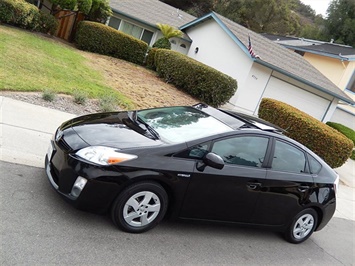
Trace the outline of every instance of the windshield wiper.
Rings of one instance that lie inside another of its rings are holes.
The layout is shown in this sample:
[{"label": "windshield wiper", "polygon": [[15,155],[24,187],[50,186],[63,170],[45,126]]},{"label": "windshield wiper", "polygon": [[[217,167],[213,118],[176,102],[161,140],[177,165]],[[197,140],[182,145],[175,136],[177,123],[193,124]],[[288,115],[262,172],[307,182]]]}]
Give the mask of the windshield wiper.
[{"label": "windshield wiper", "polygon": [[160,136],[158,132],[151,126],[142,119],[141,118],[137,116],[137,121],[138,121],[144,125],[151,134],[151,135],[155,137],[155,139],[160,139]]},{"label": "windshield wiper", "polygon": [[[132,121],[135,126],[138,127],[139,131],[144,131],[144,133],[147,131],[149,131],[150,135],[155,139],[160,139],[159,133],[152,127],[139,117],[138,116],[137,111],[128,111],[127,114],[130,120],[131,121]],[[141,126],[144,125],[144,128]]]}]

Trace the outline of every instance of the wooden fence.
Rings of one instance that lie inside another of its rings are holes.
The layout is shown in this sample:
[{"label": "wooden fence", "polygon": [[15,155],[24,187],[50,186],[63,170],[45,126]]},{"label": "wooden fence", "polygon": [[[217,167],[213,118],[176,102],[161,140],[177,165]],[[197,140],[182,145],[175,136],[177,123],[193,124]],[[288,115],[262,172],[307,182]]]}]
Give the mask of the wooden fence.
[{"label": "wooden fence", "polygon": [[59,25],[57,31],[55,35],[60,38],[64,39],[70,42],[74,40],[77,25],[80,21],[84,20],[85,16],[83,13],[66,10],[62,10],[56,13],[55,12],[55,17],[59,20]]}]

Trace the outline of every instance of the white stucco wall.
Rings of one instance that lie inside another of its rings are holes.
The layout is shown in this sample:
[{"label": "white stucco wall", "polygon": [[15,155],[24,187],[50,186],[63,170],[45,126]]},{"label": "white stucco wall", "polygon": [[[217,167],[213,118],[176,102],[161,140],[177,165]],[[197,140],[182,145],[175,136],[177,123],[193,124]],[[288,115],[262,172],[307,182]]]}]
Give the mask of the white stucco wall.
[{"label": "white stucco wall", "polygon": [[[190,28],[186,32],[193,41],[187,55],[192,58],[212,67],[236,79],[238,83],[237,94],[230,99],[230,103],[235,104],[240,96],[246,96],[245,92],[247,88],[245,86],[251,68],[253,63],[248,54],[242,51],[226,32],[213,20],[210,20]],[[254,97],[248,97],[248,99],[244,101],[243,107],[240,106],[243,110],[250,113],[257,103]],[[198,48],[198,52],[196,53],[196,48]]]},{"label": "white stucco wall", "polygon": [[[330,96],[280,73],[274,71],[253,61],[247,53],[213,20],[209,20],[188,29],[186,32],[193,41],[190,49],[187,55],[228,75],[236,79],[238,83],[238,88],[236,93],[229,101],[228,107],[251,114],[257,114],[259,104],[262,98],[272,95],[273,98],[283,101],[312,115],[316,118],[322,121],[331,117],[336,107],[336,101]],[[283,88],[289,92],[293,93],[298,96],[293,98],[288,94],[283,92]],[[198,52],[195,51],[198,46]],[[274,79],[277,78],[277,83]]]}]

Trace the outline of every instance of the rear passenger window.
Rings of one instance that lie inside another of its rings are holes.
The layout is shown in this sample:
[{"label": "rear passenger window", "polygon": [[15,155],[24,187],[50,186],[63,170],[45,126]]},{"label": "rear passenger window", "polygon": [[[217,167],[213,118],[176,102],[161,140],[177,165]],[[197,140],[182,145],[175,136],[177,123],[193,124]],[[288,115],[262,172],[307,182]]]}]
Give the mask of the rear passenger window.
[{"label": "rear passenger window", "polygon": [[322,165],[315,159],[311,156],[310,155],[308,156],[309,160],[311,174],[318,174],[320,171],[322,167]]},{"label": "rear passenger window", "polygon": [[279,171],[289,172],[294,173],[302,173],[306,172],[306,160],[304,152],[293,146],[283,142],[276,140],[275,146],[275,150],[273,159],[272,164],[272,170]]}]

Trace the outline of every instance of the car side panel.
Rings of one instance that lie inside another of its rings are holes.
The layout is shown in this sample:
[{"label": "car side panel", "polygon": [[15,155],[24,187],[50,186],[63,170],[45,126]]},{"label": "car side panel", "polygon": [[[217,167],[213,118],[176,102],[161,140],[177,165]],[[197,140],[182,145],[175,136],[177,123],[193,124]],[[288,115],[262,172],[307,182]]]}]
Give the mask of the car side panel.
[{"label": "car side panel", "polygon": [[312,176],[309,174],[297,174],[278,171],[274,171],[268,168],[266,177],[260,190],[260,194],[257,208],[251,221],[256,224],[278,226],[287,225],[295,215],[308,205],[312,204],[311,197],[312,194],[316,188],[313,182]]},{"label": "car side panel", "polygon": [[222,170],[214,169],[210,167],[206,167],[204,171],[195,170],[188,188],[180,215],[181,218],[215,220],[222,221],[248,223],[253,212],[259,195],[259,186],[251,190],[250,185],[262,183],[266,175],[266,170],[261,168],[246,167],[240,166],[225,165]]}]

